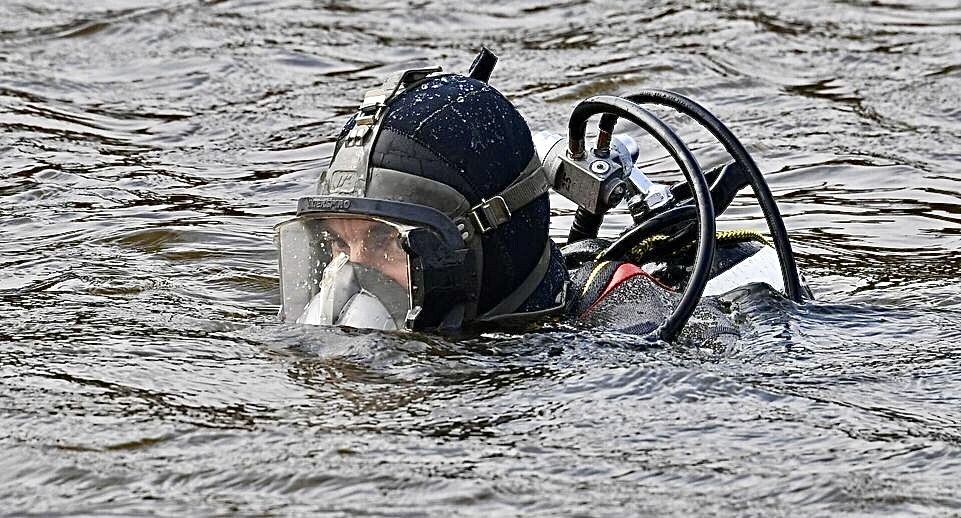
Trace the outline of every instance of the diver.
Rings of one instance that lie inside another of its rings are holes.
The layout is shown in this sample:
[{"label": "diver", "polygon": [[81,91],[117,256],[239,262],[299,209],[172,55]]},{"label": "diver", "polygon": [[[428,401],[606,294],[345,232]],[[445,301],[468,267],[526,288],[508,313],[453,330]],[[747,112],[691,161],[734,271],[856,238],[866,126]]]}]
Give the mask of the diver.
[{"label": "diver", "polygon": [[[552,317],[672,340],[692,317],[697,321],[725,319],[715,296],[749,282],[765,282],[798,300],[800,285],[788,243],[789,273],[783,270],[786,235],[773,231],[777,251],[755,232],[715,234],[714,209],[727,205],[739,189],[751,183],[743,158],[704,174],[672,130],[631,100],[604,96],[590,99],[575,107],[569,140],[543,132],[533,136],[523,117],[503,95],[487,84],[497,58],[485,47],[466,75],[442,74],[439,68],[413,69],[395,75],[367,94],[340,134],[329,167],[320,174],[315,195],[299,199],[296,218],[277,225],[281,296],[280,318],[286,322],[393,330],[456,330],[468,325],[517,325]],[[688,181],[672,187],[651,182],[634,166],[638,147],[629,136],[612,134],[618,116],[639,125],[670,150]],[[549,238],[551,188],[579,205],[567,245],[562,249]],[[613,241],[596,237],[604,212],[626,200],[636,224]],[[583,129],[589,116],[603,114],[597,148],[586,150]]]}]

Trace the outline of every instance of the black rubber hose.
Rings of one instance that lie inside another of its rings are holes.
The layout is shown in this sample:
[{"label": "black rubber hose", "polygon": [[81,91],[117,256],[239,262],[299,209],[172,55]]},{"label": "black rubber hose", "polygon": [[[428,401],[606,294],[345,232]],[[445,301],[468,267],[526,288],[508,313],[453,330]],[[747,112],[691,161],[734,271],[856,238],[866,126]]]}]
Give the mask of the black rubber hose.
[{"label": "black rubber hose", "polygon": [[583,101],[574,108],[569,124],[569,149],[573,157],[584,150],[587,120],[594,115],[608,113],[629,120],[650,134],[667,150],[677,163],[693,190],[698,216],[698,244],[692,273],[685,290],[677,306],[657,331],[659,338],[668,342],[674,339],[692,315],[709,279],[715,252],[715,218],[709,187],[692,153],[669,127],[650,112],[625,99],[611,96],[596,96]]},{"label": "black rubber hose", "polygon": [[668,210],[653,217],[631,228],[596,256],[596,260],[603,261],[613,260],[626,254],[639,242],[668,227],[693,219],[697,214],[696,207],[689,205],[682,205]]},{"label": "black rubber hose", "polygon": [[[726,126],[710,112],[689,98],[671,91],[653,89],[649,89],[624,97],[629,100],[637,103],[662,105],[675,109],[691,118],[713,134],[735,160],[740,163],[747,173],[753,190],[764,215],[773,239],[773,243],[779,258],[786,295],[795,302],[801,302],[802,290],[795,259],[784,223],[771,191],[758,167],[742,144]],[[606,115],[601,119],[600,130],[613,132],[617,117]]]},{"label": "black rubber hose", "polygon": [[592,239],[597,237],[599,229],[603,220],[604,214],[595,214],[582,208],[578,208],[575,213],[574,219],[568,235],[567,244],[574,243],[586,239]]}]

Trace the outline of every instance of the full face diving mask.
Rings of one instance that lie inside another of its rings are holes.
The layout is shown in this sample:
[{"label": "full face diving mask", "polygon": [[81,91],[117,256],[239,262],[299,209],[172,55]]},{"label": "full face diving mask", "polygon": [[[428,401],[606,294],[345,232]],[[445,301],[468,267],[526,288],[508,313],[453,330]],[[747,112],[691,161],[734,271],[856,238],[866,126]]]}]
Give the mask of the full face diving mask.
[{"label": "full face diving mask", "polygon": [[[429,322],[436,326],[443,322],[442,306],[425,304],[425,294],[449,302],[469,300],[469,292],[477,287],[470,282],[476,276],[471,267],[473,263],[469,249],[458,248],[461,235],[437,230],[422,222],[400,223],[385,216],[374,217],[375,207],[362,208],[368,200],[341,200],[339,206],[360,205],[355,213],[335,213],[310,210],[311,204],[321,203],[317,197],[301,200],[301,216],[276,226],[279,250],[282,303],[281,316],[283,320],[315,325],[337,325],[388,330],[415,329],[422,322]],[[405,207],[415,213],[428,207]],[[430,219],[430,215],[422,214],[423,219]]]},{"label": "full face diving mask", "polygon": [[368,165],[385,113],[392,100],[441,69],[431,68],[406,71],[388,80],[382,88],[368,92],[348,133],[340,140],[329,168],[322,173],[317,195],[299,199],[296,218],[276,226],[280,263],[282,309],[280,315],[284,321],[311,324],[329,324],[389,330],[409,330],[459,327],[463,321],[480,321],[510,318],[540,283],[550,262],[549,241],[526,280],[496,306],[477,314],[484,254],[482,236],[510,220],[512,214],[549,190],[537,155],[508,187],[477,204],[470,204],[462,194],[447,185],[409,172]]}]

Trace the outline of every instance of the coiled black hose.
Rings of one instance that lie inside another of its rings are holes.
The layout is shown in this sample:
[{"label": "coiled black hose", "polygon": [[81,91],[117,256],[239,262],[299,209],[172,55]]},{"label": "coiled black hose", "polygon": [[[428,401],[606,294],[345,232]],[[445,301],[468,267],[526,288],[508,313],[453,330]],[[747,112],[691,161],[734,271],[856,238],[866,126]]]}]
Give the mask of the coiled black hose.
[{"label": "coiled black hose", "polygon": [[[801,302],[802,290],[795,259],[783,220],[769,187],[758,167],[742,144],[725,125],[710,112],[692,100],[678,93],[656,89],[649,89],[624,97],[635,103],[663,105],[674,109],[688,116],[714,135],[733,159],[740,163],[747,173],[753,190],[767,222],[780,263],[786,295],[795,302]],[[603,115],[599,126],[601,131],[613,132],[617,117],[612,114]]]},{"label": "coiled black hose", "polygon": [[584,100],[574,108],[569,124],[569,152],[574,158],[584,154],[587,119],[598,114],[609,114],[629,120],[653,136],[674,158],[692,189],[697,209],[698,243],[692,274],[678,305],[656,332],[661,340],[672,341],[691,317],[709,279],[715,253],[715,215],[709,187],[692,153],[672,130],[658,118],[635,103],[622,98],[610,96],[596,96]]},{"label": "coiled black hose", "polygon": [[604,261],[622,257],[641,241],[667,228],[693,219],[696,215],[696,208],[689,205],[682,205],[663,212],[631,228],[595,257],[598,261]]}]

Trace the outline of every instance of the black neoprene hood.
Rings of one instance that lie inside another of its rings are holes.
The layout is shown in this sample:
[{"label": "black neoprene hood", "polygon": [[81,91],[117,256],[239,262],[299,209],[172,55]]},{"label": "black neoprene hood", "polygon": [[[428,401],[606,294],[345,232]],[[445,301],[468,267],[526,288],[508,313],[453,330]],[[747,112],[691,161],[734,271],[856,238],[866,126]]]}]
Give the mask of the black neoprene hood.
[{"label": "black neoprene hood", "polygon": [[[368,176],[362,190],[351,184],[346,190],[344,177],[335,171],[324,172],[318,182],[318,195],[350,194],[370,199],[397,201],[430,207],[452,218],[496,195],[526,174],[539,167],[530,132],[525,120],[502,94],[483,82],[456,74],[429,76],[389,101],[381,115],[382,121],[368,160]],[[477,315],[493,308],[525,281],[543,257],[548,238],[549,200],[546,192],[512,212],[509,220],[480,237],[482,287],[477,296]],[[356,117],[350,120],[339,138],[336,153],[345,152],[344,143],[356,126]]]}]

